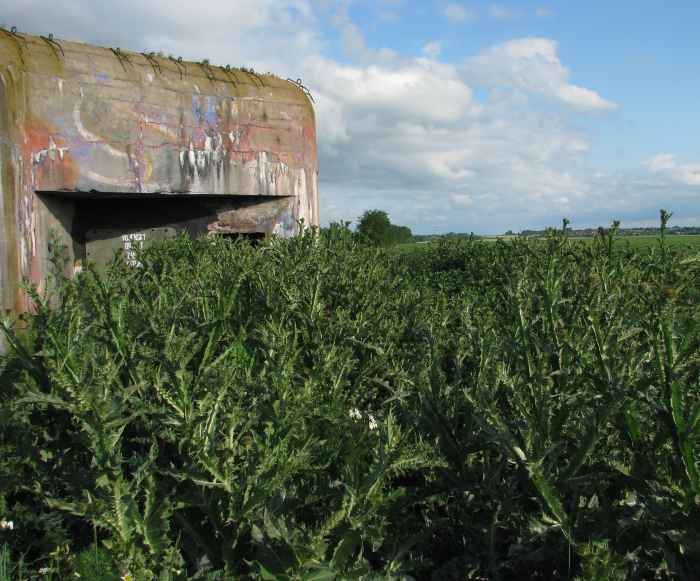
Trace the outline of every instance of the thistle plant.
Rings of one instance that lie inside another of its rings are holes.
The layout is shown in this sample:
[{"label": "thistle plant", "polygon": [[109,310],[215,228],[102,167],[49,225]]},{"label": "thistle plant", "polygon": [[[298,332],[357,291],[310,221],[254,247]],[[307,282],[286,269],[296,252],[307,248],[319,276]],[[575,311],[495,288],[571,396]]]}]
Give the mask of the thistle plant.
[{"label": "thistle plant", "polygon": [[138,256],[144,267],[133,270],[117,259],[103,272],[89,268],[69,281],[56,268],[50,299],[34,291],[35,312],[2,327],[9,350],[0,362],[0,519],[17,526],[0,529],[1,567],[25,562],[28,578],[47,566],[65,575],[99,570],[104,578],[163,579],[380,579],[667,578],[692,579],[700,566],[700,308],[698,256],[669,246],[665,232],[656,248],[644,252],[619,243],[616,223],[590,244],[569,239],[566,222],[543,239],[487,243],[475,239],[449,240],[406,254],[363,244],[343,225],[290,240],[271,239],[254,248],[242,241],[181,239],[155,244]]}]

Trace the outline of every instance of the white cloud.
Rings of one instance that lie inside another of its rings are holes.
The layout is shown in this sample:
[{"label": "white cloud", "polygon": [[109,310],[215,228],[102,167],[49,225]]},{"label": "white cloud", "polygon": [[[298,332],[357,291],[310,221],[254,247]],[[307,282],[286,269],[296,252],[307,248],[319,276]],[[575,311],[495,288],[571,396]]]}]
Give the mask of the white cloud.
[{"label": "white cloud", "polygon": [[439,56],[442,50],[440,41],[431,41],[424,45],[422,51],[425,56],[431,59],[437,59]]},{"label": "white cloud", "polygon": [[[352,0],[341,0],[335,12],[331,18],[331,21],[338,31],[340,35],[342,47],[346,55],[364,62],[379,61],[385,62],[398,59],[398,54],[391,50],[386,48],[378,50],[372,50],[367,46],[364,34],[354,22],[348,12]],[[402,2],[389,0],[388,4],[398,5]]]},{"label": "white cloud", "polygon": [[700,186],[700,162],[695,162],[693,163],[685,164],[678,167],[674,175],[674,178],[677,183],[684,185],[693,186],[695,187]]},{"label": "white cloud", "polygon": [[463,193],[454,193],[449,195],[450,204],[456,208],[469,208],[473,206],[474,202],[471,196],[467,194]]},{"label": "white cloud", "polygon": [[554,92],[554,96],[559,98],[560,100],[574,108],[584,111],[599,110],[599,111],[612,110],[617,108],[616,104],[603,98],[595,91],[575,85],[562,83]]},{"label": "white cloud", "polygon": [[499,20],[505,20],[512,19],[516,17],[516,13],[512,9],[499,5],[492,5],[490,8],[489,13],[492,18]]},{"label": "white cloud", "polygon": [[617,104],[603,98],[595,91],[569,83],[570,71],[561,64],[557,54],[558,46],[556,42],[545,38],[524,38],[510,41],[485,50],[466,62],[465,71],[471,81],[499,88],[507,87],[527,93],[537,93],[581,111],[607,111],[617,108]]},{"label": "white cloud", "polygon": [[352,54],[361,55],[367,51],[364,35],[354,23],[348,21],[343,23],[341,27],[341,31],[343,46],[346,53],[352,55]]},{"label": "white cloud", "polygon": [[161,51],[191,60],[209,59],[215,64],[254,66],[258,71],[279,70],[280,64],[293,63],[312,51],[319,50],[320,40],[317,25],[317,17],[312,0],[213,0],[205,4],[178,2],[176,6],[169,0],[116,0],[112,2],[95,2],[91,0],[66,0],[58,3],[47,0],[0,0],[0,12],[7,23],[27,32],[38,34],[52,33],[61,38],[135,50]]},{"label": "white cloud", "polygon": [[331,103],[344,108],[344,113],[351,113],[356,123],[371,117],[378,117],[377,125],[405,123],[403,130],[409,132],[417,126],[410,123],[439,125],[457,122],[478,113],[478,105],[474,102],[471,89],[459,78],[454,68],[418,58],[395,68],[373,65],[367,67],[342,65],[320,57],[306,59],[306,67],[320,95],[322,109]]},{"label": "white cloud", "polygon": [[553,16],[553,11],[550,9],[540,7],[542,8],[537,8],[535,12],[535,15],[540,18],[545,18]]},{"label": "white cloud", "polygon": [[674,154],[663,153],[655,156],[643,163],[653,174],[658,174],[671,182],[681,185],[688,186],[700,186],[700,161],[683,163],[678,163]]},{"label": "white cloud", "polygon": [[443,7],[443,14],[447,19],[449,21],[453,23],[460,23],[469,20],[476,20],[476,14],[462,5],[454,3],[449,3]]},{"label": "white cloud", "polygon": [[489,227],[489,223],[516,216],[521,223],[526,216],[570,211],[589,192],[588,185],[576,172],[576,161],[588,150],[588,143],[553,117],[534,113],[510,111],[497,104],[480,104],[456,67],[416,58],[392,67],[355,67],[334,65],[324,60],[315,65],[325,77],[316,79],[322,178],[333,185],[323,190],[333,201],[333,214],[345,207],[346,217],[355,217],[368,208],[380,206],[390,211],[392,219],[427,229],[444,229],[444,207],[453,209],[448,217],[451,221],[465,219],[472,224],[463,228],[477,230]]},{"label": "white cloud", "polygon": [[644,165],[653,172],[657,172],[672,169],[676,166],[675,157],[673,154],[661,153],[646,161]]}]

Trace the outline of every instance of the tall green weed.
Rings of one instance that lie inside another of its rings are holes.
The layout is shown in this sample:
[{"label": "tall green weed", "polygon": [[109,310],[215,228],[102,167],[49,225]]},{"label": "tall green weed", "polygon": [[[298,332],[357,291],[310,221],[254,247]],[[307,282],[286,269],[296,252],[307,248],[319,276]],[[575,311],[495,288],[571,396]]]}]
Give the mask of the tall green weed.
[{"label": "tall green weed", "polygon": [[700,491],[698,487],[700,420],[700,362],[699,261],[663,243],[649,251],[616,248],[614,227],[589,246],[552,231],[546,240],[487,243],[474,240],[452,241],[400,256],[359,243],[345,227],[288,240],[271,239],[255,249],[241,241],[181,239],[152,246],[142,256],[143,269],[129,269],[118,258],[104,274],[89,270],[71,281],[56,279],[52,301],[35,296],[36,312],[25,317],[23,332],[5,328],[11,351],[1,364],[0,493],[17,528],[12,533],[12,559],[24,558],[36,571],[50,561],[63,575],[96,567],[136,579],[234,578],[261,579],[427,579],[614,578],[691,578],[700,567]]}]

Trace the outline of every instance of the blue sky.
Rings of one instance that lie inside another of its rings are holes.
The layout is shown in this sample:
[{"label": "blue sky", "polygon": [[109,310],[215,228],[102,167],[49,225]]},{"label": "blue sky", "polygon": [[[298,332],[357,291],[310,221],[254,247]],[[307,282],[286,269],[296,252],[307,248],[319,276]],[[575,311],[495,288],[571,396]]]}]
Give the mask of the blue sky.
[{"label": "blue sky", "polygon": [[700,35],[700,3],[688,1],[520,1],[500,2],[445,0],[213,0],[199,4],[169,0],[62,0],[0,0],[0,18],[24,31],[138,50],[160,50],[190,59],[208,58],[219,64],[243,65],[303,80],[316,96],[322,221],[352,220],[371,207],[387,210],[393,220],[421,233],[455,231],[490,233],[559,224],[565,215],[577,226],[593,226],[621,219],[624,225],[655,225],[662,206],[675,212],[673,223],[700,225]]},{"label": "blue sky", "polygon": [[[675,150],[680,157],[697,156],[700,143],[700,115],[691,114],[700,104],[700,70],[698,66],[700,2],[677,0],[671,3],[647,0],[637,1],[535,2],[523,1],[504,3],[482,2],[384,2],[367,0],[351,4],[348,12],[359,28],[364,31],[367,45],[376,50],[387,47],[405,55],[419,55],[427,43],[437,40],[441,46],[440,60],[457,64],[484,48],[517,38],[542,37],[559,42],[559,58],[569,68],[576,83],[596,90],[622,106],[615,114],[580,120],[581,126],[598,142],[590,160],[598,166],[613,169],[637,169],[640,163],[658,153],[658,148]],[[331,30],[328,39],[331,55],[339,61],[347,61],[339,36]],[[466,12],[464,20],[450,20],[444,16],[450,6],[462,7]]]}]

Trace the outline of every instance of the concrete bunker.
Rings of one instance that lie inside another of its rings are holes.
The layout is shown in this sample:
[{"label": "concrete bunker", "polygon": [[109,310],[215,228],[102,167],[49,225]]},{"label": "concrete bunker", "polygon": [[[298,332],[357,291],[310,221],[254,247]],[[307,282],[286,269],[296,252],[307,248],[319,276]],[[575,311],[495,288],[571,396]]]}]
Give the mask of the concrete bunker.
[{"label": "concrete bunker", "polygon": [[311,96],[299,83],[247,70],[184,61],[151,53],[136,53],[22,34],[0,28],[0,312],[20,313],[31,305],[19,282],[26,279],[41,288],[47,273],[51,237],[56,235],[69,252],[69,273],[83,267],[86,261],[103,262],[121,247],[127,260],[134,260],[132,250],[149,240],[171,237],[183,232],[193,235],[244,236],[256,239],[269,235],[294,236],[302,227],[319,225],[315,120]]},{"label": "concrete bunker", "polygon": [[256,243],[272,234],[284,234],[295,229],[297,224],[279,222],[280,218],[289,213],[289,206],[293,201],[291,196],[257,196],[252,199],[246,196],[157,194],[133,196],[121,194],[66,192],[36,192],[39,200],[53,226],[49,234],[62,242],[74,271],[80,271],[89,262],[102,265],[110,261],[116,251],[121,250],[127,263],[136,265],[136,249],[142,248],[151,241],[168,239],[184,233],[192,237],[207,235],[233,239],[244,238]]}]

